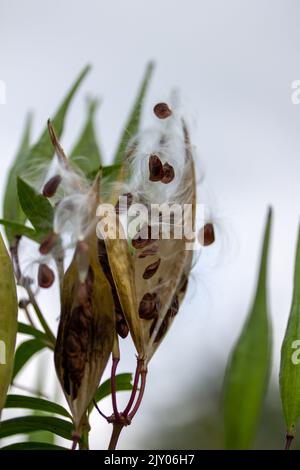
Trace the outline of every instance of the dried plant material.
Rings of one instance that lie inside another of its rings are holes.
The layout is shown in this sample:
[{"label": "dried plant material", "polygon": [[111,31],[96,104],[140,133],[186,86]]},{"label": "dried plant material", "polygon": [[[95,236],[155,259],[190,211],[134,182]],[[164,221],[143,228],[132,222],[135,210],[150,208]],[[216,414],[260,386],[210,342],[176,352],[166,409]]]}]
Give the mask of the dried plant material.
[{"label": "dried plant material", "polygon": [[164,172],[162,163],[160,159],[157,155],[151,155],[149,158],[149,180],[153,182],[156,182],[161,181],[164,175]]},{"label": "dried plant material", "polygon": [[167,163],[166,162],[163,166],[163,176],[161,180],[162,183],[167,184],[168,184],[174,180],[175,176],[174,168],[169,164]]},{"label": "dried plant material", "polygon": [[38,271],[38,285],[43,288],[49,288],[53,285],[55,278],[54,272],[52,270],[48,265],[43,263],[44,264],[40,264]]},{"label": "dried plant material", "polygon": [[50,198],[54,196],[62,180],[62,177],[59,175],[55,175],[48,180],[44,186],[42,192],[45,197]]},{"label": "dried plant material", "polygon": [[160,265],[161,261],[161,259],[158,259],[158,260],[152,263],[145,268],[145,270],[143,274],[143,279],[149,279],[155,275]]},{"label": "dried plant material", "polygon": [[55,353],[55,363],[57,372],[72,413],[76,432],[80,434],[81,430],[81,422],[90,403],[94,396],[112,350],[114,335],[114,326],[115,322],[113,300],[110,287],[105,275],[97,259],[96,237],[88,241],[89,251],[89,264],[87,276],[84,282],[79,282],[78,267],[76,255],[64,278],[62,293],[62,303],[61,316]]},{"label": "dried plant material", "polygon": [[172,114],[172,112],[167,103],[165,103],[161,102],[161,103],[156,104],[153,109],[154,114],[160,119],[165,119],[171,116]]}]

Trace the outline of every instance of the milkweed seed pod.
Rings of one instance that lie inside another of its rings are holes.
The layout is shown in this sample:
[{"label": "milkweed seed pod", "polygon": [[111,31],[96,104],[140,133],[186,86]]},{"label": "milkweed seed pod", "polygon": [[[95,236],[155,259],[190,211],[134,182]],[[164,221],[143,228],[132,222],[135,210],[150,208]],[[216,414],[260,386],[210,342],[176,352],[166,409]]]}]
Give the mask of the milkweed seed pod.
[{"label": "milkweed seed pod", "polygon": [[[84,422],[86,410],[92,401],[113,348],[115,321],[114,305],[111,288],[101,266],[98,261],[97,252],[96,223],[96,209],[100,201],[100,182],[101,174],[97,175],[92,187],[70,167],[68,160],[56,137],[54,130],[49,122],[49,131],[59,159],[61,182],[65,195],[55,207],[54,222],[54,238],[69,235],[71,247],[75,245],[75,252],[70,266],[64,275],[61,292],[61,313],[55,352],[55,363],[57,374],[72,413],[76,435],[80,436]],[[53,246],[53,233],[42,245],[42,252]]]},{"label": "milkweed seed pod", "polygon": [[[79,433],[82,420],[89,405],[94,397],[102,375],[107,363],[113,347],[114,329],[115,322],[113,300],[109,284],[97,260],[96,239],[94,235],[91,239],[78,245],[73,262],[65,275],[62,290],[62,298],[61,315],[57,341],[55,351],[55,362],[56,370],[74,419],[75,431]],[[83,280],[78,266],[82,260],[86,270]],[[83,253],[83,243],[87,246],[87,252]],[[79,259],[88,256],[85,260]]]},{"label": "milkweed seed pod", "polygon": [[18,306],[15,282],[12,263],[1,236],[0,233],[0,306],[1,304],[0,313],[0,414],[6,400],[6,395],[11,379],[13,370],[15,345],[17,330],[17,318]]},{"label": "milkweed seed pod", "polygon": [[[168,218],[168,211],[176,206],[181,210],[185,205],[188,207],[187,218],[193,229],[195,222],[195,201],[196,195],[195,174],[192,150],[186,124],[166,105],[162,107],[155,107],[154,113],[162,120],[158,131],[142,134],[135,140],[133,148],[129,149],[127,162],[132,170],[129,185],[132,204],[143,204],[147,212],[147,220],[139,224],[133,234],[129,234],[129,240],[106,240],[107,259],[110,271],[118,296],[118,301],[122,308],[122,314],[126,319],[140,358],[144,360],[145,367],[167,332],[177,313],[186,291],[193,255],[192,251],[186,249],[187,240],[184,229],[185,218],[178,222],[176,217]],[[158,205],[158,217],[156,223],[150,223],[148,217],[154,204]],[[162,212],[167,209],[167,218]],[[171,235],[166,239],[166,230]],[[182,233],[178,238],[178,231]]]}]

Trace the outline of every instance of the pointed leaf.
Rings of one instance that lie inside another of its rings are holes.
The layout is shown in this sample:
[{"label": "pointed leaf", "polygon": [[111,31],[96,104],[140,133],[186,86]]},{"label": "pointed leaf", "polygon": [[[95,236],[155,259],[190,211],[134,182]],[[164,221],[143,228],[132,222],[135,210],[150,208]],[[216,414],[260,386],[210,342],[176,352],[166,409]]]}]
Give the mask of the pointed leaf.
[{"label": "pointed leaf", "polygon": [[95,119],[95,115],[98,105],[98,100],[89,100],[88,103],[87,119],[79,139],[71,152],[70,159],[72,161],[82,170],[85,175],[89,175],[90,173],[99,171],[99,169],[101,162],[101,156],[99,146],[98,146],[94,123]]},{"label": "pointed leaf", "polygon": [[14,356],[15,345],[17,329],[17,318],[18,306],[15,281],[12,263],[3,241],[1,234],[0,235],[0,318],[0,414],[6,399],[6,396],[13,372]]},{"label": "pointed leaf", "polygon": [[138,132],[140,123],[142,108],[147,90],[150,82],[154,67],[154,63],[149,63],[146,69],[146,71],[141,85],[136,99],[132,110],[127,122],[114,158],[114,163],[122,163],[123,159],[128,143],[134,135]]},{"label": "pointed leaf", "polygon": [[40,194],[39,194],[24,181],[18,177],[17,182],[18,194],[21,206],[23,210],[27,217],[34,227],[38,233],[42,234],[46,234],[52,229],[54,213],[53,209],[47,198]]},{"label": "pointed leaf", "polygon": [[21,442],[19,443],[11,444],[1,448],[0,450],[56,450],[70,450],[63,447],[57,445],[41,442]]},{"label": "pointed leaf", "polygon": [[[130,373],[121,373],[123,374],[118,374],[116,377],[116,387],[117,391],[125,391],[132,390],[132,374]],[[108,379],[100,385],[95,396],[95,401],[98,402],[111,394],[111,381],[112,380]]]},{"label": "pointed leaf", "polygon": [[48,431],[58,435],[66,439],[72,440],[73,424],[69,421],[63,420],[59,418],[47,416],[26,416],[11,419],[1,422],[0,431],[0,438],[11,436],[17,434],[23,434],[32,432],[37,431]]},{"label": "pointed leaf", "polygon": [[[4,226],[7,233],[12,234],[14,235],[12,236],[24,236],[30,239],[39,243],[43,237],[39,234],[33,229],[22,224],[18,223],[8,220],[4,219],[0,219],[0,224]],[[9,239],[10,235],[8,235]]]},{"label": "pointed leaf", "polygon": [[253,305],[242,332],[234,348],[230,359],[225,378],[224,401],[225,435],[226,447],[230,449],[249,449],[253,440],[260,414],[267,386],[270,368],[270,348],[271,338],[270,323],[267,310],[267,289],[266,285],[268,256],[271,226],[271,210],[268,215],[265,231],[257,289]]},{"label": "pointed leaf", "polygon": [[[26,217],[21,208],[18,198],[16,184],[17,177],[23,175],[29,166],[33,167],[35,161],[40,163],[50,161],[53,155],[53,147],[46,127],[36,144],[29,148],[29,138],[31,123],[28,119],[20,149],[10,170],[4,197],[4,207],[3,205],[4,218],[19,223],[25,223]],[[77,90],[82,81],[91,67],[86,67],[82,71],[54,116],[52,122],[56,130],[58,138],[62,135],[65,118],[70,105]],[[12,229],[7,230],[7,235],[10,242],[11,242],[15,234]]]},{"label": "pointed leaf", "polygon": [[46,347],[46,343],[43,342],[37,339],[33,339],[26,341],[19,346],[16,351],[15,358],[13,374],[13,380],[16,376],[24,366],[31,358],[35,354]]},{"label": "pointed leaf", "polygon": [[299,392],[300,388],[300,229],[299,231],[294,272],[294,289],[291,309],[287,327],[281,350],[280,381],[281,398],[288,435],[293,435],[295,431],[295,427],[300,417],[300,396]]},{"label": "pointed leaf", "polygon": [[7,396],[6,402],[4,408],[18,408],[36,410],[43,411],[55,414],[58,414],[71,419],[71,416],[65,408],[58,404],[41,398],[32,397],[28,396],[20,395],[11,395],[13,394]]},{"label": "pointed leaf", "polygon": [[46,343],[48,342],[48,338],[46,334],[30,325],[20,322],[18,322],[18,332],[23,334],[32,336],[37,339],[40,340],[44,341]]}]

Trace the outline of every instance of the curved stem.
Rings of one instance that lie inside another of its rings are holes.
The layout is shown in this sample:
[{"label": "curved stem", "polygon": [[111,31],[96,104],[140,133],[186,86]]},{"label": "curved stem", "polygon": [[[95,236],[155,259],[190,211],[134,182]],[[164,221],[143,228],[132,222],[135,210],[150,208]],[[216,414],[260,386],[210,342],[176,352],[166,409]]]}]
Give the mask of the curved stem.
[{"label": "curved stem", "polygon": [[25,287],[28,294],[29,299],[34,309],[39,321],[43,328],[50,341],[53,345],[55,345],[56,339],[50,328],[41,311],[36,301],[33,293],[30,287],[31,286],[26,285]]},{"label": "curved stem", "polygon": [[93,403],[95,407],[98,412],[103,418],[107,420],[109,419],[108,416],[105,415],[100,409],[96,401],[94,400],[93,399]]},{"label": "curved stem", "polygon": [[132,392],[128,403],[125,409],[122,414],[126,417],[130,411],[135,399],[138,387],[138,384],[141,371],[141,361],[139,358],[137,361],[137,366],[136,368],[134,380]]},{"label": "curved stem", "polygon": [[124,426],[124,424],[118,423],[113,423],[113,430],[108,448],[108,450],[115,450],[118,442],[119,437]]},{"label": "curved stem", "polygon": [[120,416],[117,405],[116,392],[116,372],[119,361],[119,358],[113,357],[112,363],[111,376],[111,385],[112,403],[114,416],[116,421],[120,421]]},{"label": "curved stem", "polygon": [[129,415],[129,418],[131,421],[137,412],[141,404],[145,390],[146,380],[147,371],[143,370],[142,370],[140,374],[141,376],[141,385],[138,398],[135,405],[133,409]]}]

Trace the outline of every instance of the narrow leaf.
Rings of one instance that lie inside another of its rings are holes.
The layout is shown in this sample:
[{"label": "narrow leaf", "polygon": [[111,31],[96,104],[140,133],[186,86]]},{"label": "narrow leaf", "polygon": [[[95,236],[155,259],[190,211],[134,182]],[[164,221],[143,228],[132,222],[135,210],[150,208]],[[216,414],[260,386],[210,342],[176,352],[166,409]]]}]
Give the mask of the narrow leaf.
[{"label": "narrow leaf", "polygon": [[267,308],[267,289],[266,285],[268,256],[271,226],[271,209],[267,218],[256,293],[253,305],[242,332],[234,348],[229,362],[225,378],[224,399],[225,437],[226,447],[230,449],[247,449],[251,446],[256,430],[267,386],[270,368],[271,354],[271,338],[270,323]]},{"label": "narrow leaf", "polygon": [[[28,119],[20,148],[10,170],[5,191],[3,211],[5,219],[20,223],[25,223],[26,217],[21,208],[18,198],[16,183],[17,176],[22,176],[27,169],[34,166],[34,162],[49,162],[53,155],[53,147],[50,139],[48,135],[48,131],[46,126],[41,136],[36,143],[36,144],[29,148],[29,139],[31,123],[30,119]],[[61,105],[58,109],[52,121],[59,139],[63,131],[65,118],[70,105],[79,86],[88,72],[90,68],[89,66],[84,68],[66,96]],[[13,229],[7,229],[6,233],[10,242],[11,242],[15,234]]]},{"label": "narrow leaf", "polygon": [[131,138],[138,132],[140,123],[142,108],[146,94],[154,68],[154,65],[151,61],[148,65],[142,82],[136,99],[132,110],[128,119],[115,155],[114,163],[122,163],[123,159],[127,145]]},{"label": "narrow leaf", "polygon": [[284,415],[287,428],[287,433],[292,437],[295,432],[295,428],[300,416],[300,330],[300,229],[299,231],[294,272],[294,288],[291,309],[287,327],[281,350],[280,381],[280,385],[281,397]]},{"label": "narrow leaf", "polygon": [[23,334],[32,336],[37,339],[44,341],[46,343],[48,342],[48,338],[46,334],[30,325],[20,322],[18,322],[18,332]]},{"label": "narrow leaf", "polygon": [[13,270],[12,263],[3,241],[1,234],[0,235],[0,414],[6,400],[6,396],[9,385],[11,381],[13,370],[15,345],[17,329],[17,319],[18,305],[17,300],[16,287]]},{"label": "narrow leaf", "polygon": [[[132,374],[130,373],[121,373],[123,374],[118,374],[116,377],[116,387],[117,391],[127,391],[132,390]],[[100,385],[95,396],[95,401],[98,402],[111,394],[111,381],[112,380],[108,379]]]},{"label": "narrow leaf", "polygon": [[39,194],[24,181],[18,177],[17,182],[18,194],[21,206],[23,210],[27,217],[34,227],[38,233],[42,234],[46,234],[52,229],[53,221],[53,216],[54,212],[52,207],[48,200],[43,195]]},{"label": "narrow leaf", "polygon": [[70,160],[74,162],[83,172],[85,175],[89,175],[90,173],[99,171],[100,163],[101,165],[101,155],[97,140],[94,123],[95,119],[95,115],[98,105],[98,100],[89,100],[88,103],[87,117],[86,122],[79,138],[72,151],[71,150]]},{"label": "narrow leaf", "polygon": [[36,410],[43,411],[55,414],[58,414],[71,419],[71,416],[65,408],[58,404],[41,398],[32,397],[28,396],[20,395],[8,395],[6,401],[4,408],[18,408]]},{"label": "narrow leaf", "polygon": [[15,356],[14,368],[13,373],[13,380],[16,376],[31,358],[35,354],[46,347],[45,343],[37,339],[32,339],[27,341],[26,341],[20,345],[17,349]]},{"label": "narrow leaf", "polygon": [[56,445],[42,442],[21,442],[19,443],[11,444],[1,448],[0,450],[70,450],[60,446]]},{"label": "narrow leaf", "polygon": [[47,416],[27,416],[10,419],[1,422],[0,431],[0,438],[11,436],[17,434],[23,434],[32,432],[37,431],[48,431],[70,440],[72,439],[72,434],[73,426],[70,421],[63,420],[59,418]]},{"label": "narrow leaf", "polygon": [[[33,229],[22,224],[18,223],[8,220],[4,219],[0,219],[0,224],[4,226],[7,233],[12,233],[14,237],[15,236],[19,235],[20,236],[24,236],[30,239],[39,243],[40,242],[42,238],[40,234],[39,234]],[[8,237],[9,239],[9,234]]]}]

